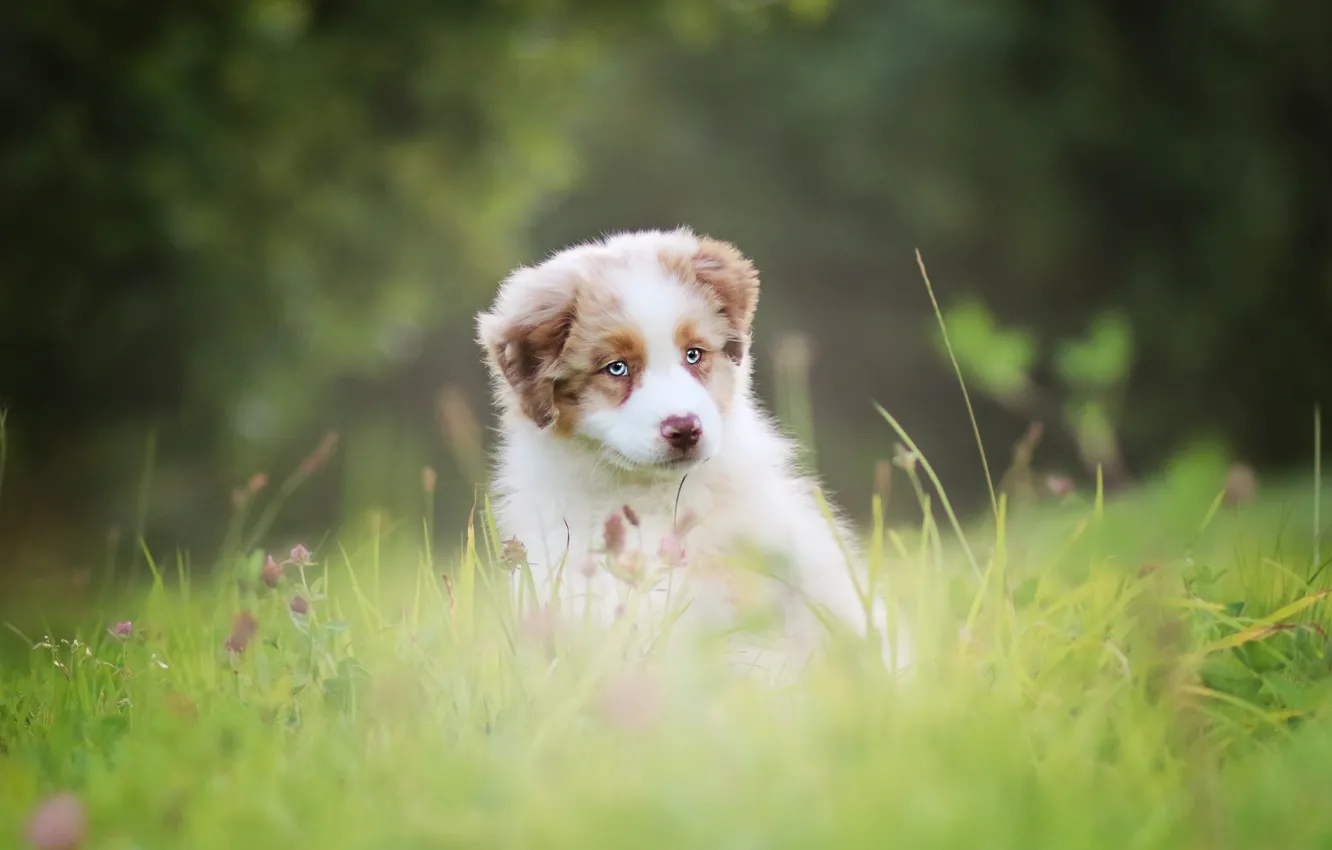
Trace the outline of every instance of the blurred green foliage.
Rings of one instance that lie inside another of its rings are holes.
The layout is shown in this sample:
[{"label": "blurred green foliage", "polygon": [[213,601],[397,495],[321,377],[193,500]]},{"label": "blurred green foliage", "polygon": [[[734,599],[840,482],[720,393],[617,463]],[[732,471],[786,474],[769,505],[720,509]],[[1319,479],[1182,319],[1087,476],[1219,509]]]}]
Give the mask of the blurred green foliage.
[{"label": "blurred green foliage", "polygon": [[1031,331],[1000,326],[991,312],[976,300],[967,300],[938,315],[941,327],[937,338],[941,352],[956,363],[962,382],[974,385],[1016,415],[1036,423],[1063,424],[1076,445],[1088,476],[1109,480],[1112,485],[1124,484],[1128,475],[1117,433],[1122,411],[1122,394],[1132,366],[1132,333],[1124,317],[1112,311],[1098,318],[1083,336],[1058,340],[1051,357],[1054,369],[1064,385],[1062,394],[1045,389],[1036,381],[1037,347]]},{"label": "blurred green foliage", "polygon": [[1131,366],[1132,336],[1130,327],[1122,316],[1111,313],[1098,319],[1089,331],[1087,340],[1065,340],[1058,349],[1056,367],[1061,378],[1069,384],[1101,389],[1112,387],[1125,379]]},{"label": "blurred green foliage", "polygon": [[[740,14],[697,0],[620,4],[607,2],[397,3],[249,0],[193,3],[14,2],[0,12],[0,100],[7,118],[0,138],[1,222],[10,249],[0,253],[0,400],[12,409],[15,473],[52,486],[63,509],[112,489],[118,502],[137,471],[150,426],[160,430],[153,515],[177,523],[212,505],[252,472],[300,457],[327,428],[352,427],[367,406],[366,441],[422,440],[440,383],[470,376],[469,369],[422,370],[436,334],[462,335],[467,367],[476,366],[469,314],[521,252],[523,227],[544,199],[571,182],[576,151],[564,127],[589,105],[584,88],[607,54],[638,35],[674,31],[705,35]],[[401,436],[401,408],[414,406],[415,428]],[[381,384],[397,390],[368,400]],[[366,462],[382,468],[383,452]]]},{"label": "blurred green foliage", "polygon": [[[1133,363],[1116,402],[1103,402],[1133,471],[1149,473],[1185,443],[1212,439],[1265,468],[1308,463],[1312,406],[1331,395],[1332,256],[1326,249],[1332,203],[1332,5],[1229,2],[1196,6],[1103,0],[881,2],[840,0],[819,27],[776,22],[759,37],[736,32],[703,52],[665,45],[627,64],[606,96],[612,105],[582,128],[593,166],[539,231],[550,246],[601,226],[688,220],[738,240],[766,275],[760,335],[800,329],[812,340],[813,401],[821,426],[820,460],[835,488],[855,504],[870,488],[866,457],[886,455],[888,438],[869,401],[888,406],[918,438],[957,497],[979,507],[986,497],[967,414],[948,365],[934,350],[935,323],[913,252],[919,248],[944,308],[975,296],[1003,326],[1028,328],[1041,342],[1077,337],[1114,314],[1087,352],[1040,359],[1032,380],[1059,389],[1064,371],[1109,370],[1131,327]],[[1027,428],[1027,417],[980,398],[981,431],[1000,453]],[[986,368],[1013,378],[1027,348],[1014,337],[984,355]],[[1046,464],[1078,468],[1078,443],[1052,435],[1042,449]],[[1044,419],[1051,430],[1063,416],[1057,409]]]},{"label": "blurred green foliage", "polygon": [[[1129,468],[1148,470],[1194,436],[1214,436],[1262,466],[1307,459],[1309,411],[1331,382],[1332,255],[1326,249],[1332,206],[1332,5],[1226,2],[1202,8],[1116,0],[722,3],[699,0],[368,3],[351,0],[252,0],[182,4],[19,0],[0,8],[0,228],[0,400],[11,409],[10,485],[0,524],[30,535],[33,510],[126,524],[124,491],[138,477],[151,482],[145,520],[176,536],[193,524],[221,526],[229,492],[253,472],[291,469],[328,429],[344,434],[335,469],[295,507],[292,524],[319,528],[387,501],[431,463],[450,479],[475,480],[486,394],[469,318],[507,268],[567,242],[617,228],[685,222],[741,244],[764,272],[759,385],[771,395],[773,344],[789,329],[806,332],[819,464],[853,510],[868,490],[867,459],[891,448],[872,400],[900,414],[962,504],[984,498],[965,409],[931,338],[933,320],[911,251],[921,249],[944,306],[960,304],[960,344],[990,390],[1063,386],[1082,436],[1048,443],[1047,463],[1075,466],[1086,444],[1113,431]],[[1029,414],[989,397],[977,406],[984,437],[1002,446],[1024,432]],[[153,432],[155,473],[144,477],[145,440]],[[1052,353],[1044,343],[1082,338]]]},{"label": "blurred green foliage", "polygon": [[[950,309],[942,318],[948,330],[953,354],[984,390],[1000,398],[1020,398],[1029,391],[1029,373],[1035,361],[1036,351],[1031,333],[1023,330],[998,327],[991,312],[975,300],[968,299]],[[941,345],[944,337],[940,334]]]}]

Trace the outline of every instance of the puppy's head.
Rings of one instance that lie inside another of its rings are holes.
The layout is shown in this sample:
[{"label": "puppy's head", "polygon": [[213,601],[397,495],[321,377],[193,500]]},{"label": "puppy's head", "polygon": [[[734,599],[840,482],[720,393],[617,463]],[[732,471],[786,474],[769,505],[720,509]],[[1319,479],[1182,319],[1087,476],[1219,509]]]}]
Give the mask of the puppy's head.
[{"label": "puppy's head", "polygon": [[520,416],[554,438],[586,443],[620,468],[672,469],[710,458],[721,449],[724,417],[747,389],[751,327],[760,285],[753,265],[732,245],[681,230],[626,233],[561,251],[539,265],[516,270],[502,284],[492,308],[478,316],[479,340],[494,378],[499,402],[508,414]]}]

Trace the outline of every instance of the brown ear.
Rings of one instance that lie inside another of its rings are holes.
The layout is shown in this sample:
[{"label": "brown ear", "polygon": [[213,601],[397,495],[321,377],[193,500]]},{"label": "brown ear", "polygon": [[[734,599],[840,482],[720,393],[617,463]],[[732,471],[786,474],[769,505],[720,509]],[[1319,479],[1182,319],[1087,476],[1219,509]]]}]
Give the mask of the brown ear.
[{"label": "brown ear", "polygon": [[759,292],[759,276],[753,264],[737,249],[729,243],[701,236],[698,249],[692,261],[696,280],[712,292],[730,328],[732,337],[723,350],[737,364],[743,360],[748,351],[751,329]]},{"label": "brown ear", "polygon": [[493,372],[514,390],[522,413],[543,429],[551,425],[555,418],[554,387],[561,355],[575,320],[575,307],[572,293],[549,290],[522,294],[527,297],[500,299],[494,309],[478,317],[479,338]]}]

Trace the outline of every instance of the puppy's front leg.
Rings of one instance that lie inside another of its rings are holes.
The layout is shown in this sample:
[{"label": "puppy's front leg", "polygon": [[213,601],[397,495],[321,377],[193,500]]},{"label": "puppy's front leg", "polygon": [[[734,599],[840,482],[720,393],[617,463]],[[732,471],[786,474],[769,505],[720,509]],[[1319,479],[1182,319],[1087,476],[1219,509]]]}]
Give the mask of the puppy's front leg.
[{"label": "puppy's front leg", "polygon": [[[869,580],[861,559],[848,543],[845,550],[831,529],[807,529],[796,549],[800,557],[798,565],[800,588],[811,603],[825,610],[857,635],[865,636],[871,623],[879,636],[882,660],[889,671],[900,672],[911,658],[909,636],[904,626],[899,623],[890,632],[888,602],[870,587],[870,609],[868,618],[857,584],[857,579],[862,589]],[[822,629],[822,623],[811,614],[816,626]]]}]

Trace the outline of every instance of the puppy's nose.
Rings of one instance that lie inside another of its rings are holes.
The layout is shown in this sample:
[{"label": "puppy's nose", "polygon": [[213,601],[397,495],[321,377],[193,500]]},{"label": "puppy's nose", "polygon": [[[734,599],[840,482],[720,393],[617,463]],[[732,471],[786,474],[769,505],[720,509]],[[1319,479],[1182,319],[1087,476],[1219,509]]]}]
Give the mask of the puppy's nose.
[{"label": "puppy's nose", "polygon": [[671,416],[664,419],[661,425],[661,434],[672,447],[681,450],[686,450],[694,447],[700,440],[702,433],[702,424],[698,416],[691,414],[680,416]]}]

